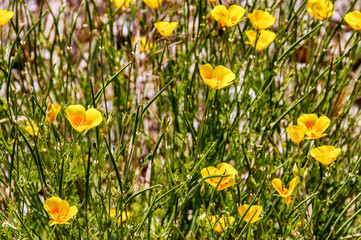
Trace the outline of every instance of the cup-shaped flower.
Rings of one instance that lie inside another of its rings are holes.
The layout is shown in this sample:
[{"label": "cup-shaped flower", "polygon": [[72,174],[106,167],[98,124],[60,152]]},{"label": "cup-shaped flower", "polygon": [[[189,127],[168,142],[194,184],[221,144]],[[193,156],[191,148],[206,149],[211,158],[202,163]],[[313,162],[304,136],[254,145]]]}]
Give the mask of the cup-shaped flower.
[{"label": "cup-shaped flower", "polygon": [[228,176],[220,177],[215,177],[206,179],[205,181],[215,188],[217,187],[218,192],[219,191],[229,187],[235,184],[236,184],[235,178],[238,173],[238,171],[231,165],[227,163],[220,163],[216,168],[213,166],[202,169],[201,172],[202,177],[205,178],[209,176],[218,175],[226,175]]},{"label": "cup-shaped flower", "polygon": [[157,29],[160,34],[165,37],[166,37],[170,36],[175,29],[177,25],[177,22],[157,22],[159,23],[154,23],[154,25]]},{"label": "cup-shaped flower", "polygon": [[114,5],[117,8],[122,8],[129,7],[131,3],[132,3],[136,0],[110,0]]},{"label": "cup-shaped flower", "polygon": [[14,12],[1,9],[0,10],[0,27],[6,24],[10,21],[14,14]]},{"label": "cup-shaped flower", "polygon": [[313,148],[310,152],[311,156],[317,160],[319,162],[327,166],[334,162],[338,156],[340,154],[341,150],[340,148],[335,148],[334,146],[330,146],[326,145],[325,146],[321,146],[316,148]]},{"label": "cup-shaped flower", "polygon": [[226,26],[228,27],[232,27],[239,23],[242,20],[245,13],[245,9],[242,7],[237,5],[233,5],[228,8],[228,11],[227,8],[223,5],[217,5],[211,12],[212,17],[219,23],[220,23],[222,27]]},{"label": "cup-shaped flower", "polygon": [[163,0],[143,0],[144,3],[151,8],[155,9],[157,8],[162,4]]},{"label": "cup-shaped flower", "polygon": [[[262,218],[263,217],[259,217],[262,211],[262,207],[257,205],[252,205],[246,214],[243,219],[246,222],[252,221],[249,223],[254,223]],[[249,206],[250,205],[245,204],[239,207],[238,206],[238,211],[241,216],[245,213]]]},{"label": "cup-shaped flower", "polygon": [[[276,37],[276,35],[274,32],[267,30],[261,30],[259,36],[257,40],[256,46],[256,50],[261,51],[266,48],[273,42]],[[246,43],[248,43],[254,46],[256,41],[257,36],[257,32],[253,30],[246,31],[246,33],[249,42]]]},{"label": "cup-shaped flower", "polygon": [[361,31],[361,12],[356,10],[348,13],[344,16],[344,18],[348,25],[350,25],[354,30]]},{"label": "cup-shaped flower", "polygon": [[123,211],[121,215],[121,217],[119,213],[118,216],[115,208],[111,208],[109,212],[109,216],[112,218],[117,217],[117,219],[116,219],[118,223],[123,222],[125,222],[128,218],[126,217],[130,215],[129,214],[127,211]]},{"label": "cup-shaped flower", "polygon": [[221,65],[217,66],[214,70],[213,67],[209,64],[205,64],[200,67],[200,74],[205,83],[213,89],[220,89],[232,84],[235,78],[235,74],[229,69]]},{"label": "cup-shaped flower", "polygon": [[140,52],[143,53],[141,52],[146,52],[153,47],[153,43],[149,42],[149,40],[145,37],[135,37],[132,39],[132,43],[134,46],[137,42],[138,44],[138,48],[140,45]]},{"label": "cup-shaped flower", "polygon": [[215,216],[212,216],[211,225],[214,230],[218,232],[222,232],[226,230],[226,229],[234,223],[235,219],[236,218],[229,216],[231,217],[225,217],[223,216],[219,218]]},{"label": "cup-shaped flower", "polygon": [[53,123],[56,119],[57,115],[60,110],[61,106],[59,105],[55,105],[51,103],[49,103],[48,106],[46,114],[46,123],[50,123],[49,124]]},{"label": "cup-shaped flower", "polygon": [[331,1],[325,0],[308,0],[307,5],[307,12],[320,20],[325,20],[330,17],[334,14],[333,8],[333,4]]},{"label": "cup-shaped flower", "polygon": [[72,105],[68,107],[67,107],[65,111],[66,116],[72,126],[76,131],[81,132],[85,130],[88,130],[97,126],[103,121],[102,116],[100,112],[94,108],[91,108],[86,111],[84,107],[80,105]]},{"label": "cup-shaped flower", "polygon": [[39,131],[39,129],[33,120],[31,123],[28,120],[26,123],[27,127],[26,125],[26,131],[32,136],[37,136]]},{"label": "cup-shaped flower", "polygon": [[256,29],[260,30],[264,30],[272,26],[275,22],[275,16],[266,11],[258,10],[254,10],[253,12],[248,14],[247,16],[251,22],[252,26]]},{"label": "cup-shaped flower", "polygon": [[78,210],[76,206],[72,206],[70,207],[68,202],[65,200],[63,200],[58,197],[51,197],[45,201],[44,206],[45,210],[47,211],[52,219],[49,223],[50,226],[57,224],[70,224],[68,221],[77,214]]},{"label": "cup-shaped flower", "polygon": [[296,120],[299,127],[303,127],[306,129],[305,133],[307,137],[305,138],[308,139],[317,139],[319,138],[327,135],[327,134],[323,132],[327,129],[330,124],[330,120],[329,118],[325,116],[320,116],[322,117],[318,118],[317,114],[304,114]]},{"label": "cup-shaped flower", "polygon": [[288,189],[283,186],[282,181],[281,179],[277,178],[273,179],[271,183],[272,183],[273,187],[276,189],[279,194],[280,195],[275,195],[286,199],[286,203],[288,207],[292,201],[291,196],[295,188],[298,184],[300,182],[299,177],[296,177],[291,180],[291,181]]},{"label": "cup-shaped flower", "polygon": [[294,143],[299,144],[303,139],[305,135],[306,129],[304,126],[297,126],[293,125],[295,126],[289,126],[286,128],[286,132],[287,132],[291,139]]}]

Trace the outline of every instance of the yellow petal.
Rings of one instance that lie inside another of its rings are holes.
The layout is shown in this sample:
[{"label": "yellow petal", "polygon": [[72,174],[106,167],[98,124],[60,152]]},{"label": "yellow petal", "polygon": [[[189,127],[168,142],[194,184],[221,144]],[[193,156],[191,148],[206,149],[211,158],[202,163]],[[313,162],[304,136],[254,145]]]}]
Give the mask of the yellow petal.
[{"label": "yellow petal", "polygon": [[208,79],[212,79],[213,75],[213,67],[209,64],[205,64],[200,67],[200,74],[203,80]]},{"label": "yellow petal", "polygon": [[325,116],[322,116],[316,121],[315,126],[317,132],[322,133],[328,128],[330,124],[330,120],[329,118]]},{"label": "yellow petal", "polygon": [[289,206],[292,202],[292,201],[291,197],[287,197],[286,200],[286,205]]},{"label": "yellow petal", "polygon": [[0,9],[0,27],[6,24],[10,21],[14,14],[14,12]]},{"label": "yellow petal", "polygon": [[213,78],[218,80],[218,83],[216,87],[218,89],[223,88],[233,83],[234,77],[235,79],[235,74],[229,69],[221,65],[220,65],[216,67],[213,72]]},{"label": "yellow petal", "polygon": [[297,122],[298,126],[304,126],[308,129],[314,126],[316,123],[318,119],[317,114],[303,114],[302,116],[297,119]]},{"label": "yellow petal", "polygon": [[292,194],[295,188],[298,184],[300,181],[299,177],[294,177],[291,181],[289,186],[288,193],[289,195],[293,195]]},{"label": "yellow petal", "polygon": [[163,0],[143,0],[144,3],[148,6],[154,9],[158,8],[161,4],[162,4]]},{"label": "yellow petal", "polygon": [[53,123],[56,119],[57,115],[60,110],[60,105],[55,105],[51,103],[50,104],[49,102],[47,111],[46,116],[46,123],[50,123],[49,124]]},{"label": "yellow petal", "polygon": [[327,166],[334,162],[339,154],[340,154],[341,150],[340,148],[336,148],[333,146],[320,146],[322,147],[313,148],[310,152],[311,156],[321,163]]},{"label": "yellow petal", "polygon": [[306,130],[304,126],[291,126],[287,127],[286,131],[289,135],[292,141],[298,144],[299,143],[301,142],[305,135],[305,132]]},{"label": "yellow petal", "polygon": [[307,3],[307,12],[312,15],[321,20],[324,20],[330,17],[334,14],[333,8],[333,4],[331,1],[325,0],[309,0]]},{"label": "yellow petal", "polygon": [[101,123],[103,119],[101,114],[100,111],[99,111],[94,108],[91,108],[86,111],[86,120],[85,125],[87,126],[87,130],[93,128],[97,126]]},{"label": "yellow petal", "polygon": [[280,195],[283,195],[283,185],[281,179],[277,178],[273,179],[271,183],[273,186],[277,191]]},{"label": "yellow petal", "polygon": [[66,222],[77,214],[78,210],[76,206],[71,206],[69,209],[69,210],[64,220],[65,222],[66,220]]},{"label": "yellow petal", "polygon": [[361,12],[356,10],[357,11],[350,12],[345,15],[344,18],[348,25],[349,25],[355,30],[361,31]]},{"label": "yellow petal", "polygon": [[77,128],[79,126],[83,126],[84,123],[86,119],[86,113],[85,108],[81,105],[71,105],[65,109],[65,113],[67,118],[74,129],[78,131]]},{"label": "yellow petal", "polygon": [[52,197],[48,199],[44,202],[44,206],[45,210],[49,213],[53,213],[52,212],[59,209],[59,204],[62,200],[58,197]]},{"label": "yellow petal", "polygon": [[217,5],[211,12],[212,17],[218,22],[222,25],[222,27],[226,26],[230,24],[230,20],[228,16],[228,12],[227,8],[223,5]]},{"label": "yellow petal", "polygon": [[246,11],[245,10],[243,7],[237,5],[233,5],[229,7],[228,12],[230,21],[230,25],[233,26],[234,26],[240,22]]},{"label": "yellow petal", "polygon": [[162,36],[166,37],[170,36],[176,27],[177,26],[177,22],[157,22],[159,23],[154,23],[154,25]]},{"label": "yellow petal", "polygon": [[272,26],[275,22],[275,17],[268,12],[260,10],[255,10],[251,13],[250,13],[247,15],[252,24],[254,28],[260,30],[264,30]]},{"label": "yellow petal", "polygon": [[[251,219],[251,223],[253,223],[261,219],[259,216],[260,215],[262,211],[262,207],[260,206],[255,205],[251,206],[249,210],[246,214],[243,220],[246,222],[250,221]],[[250,205],[245,204],[241,206],[238,209],[239,214],[242,216],[246,211],[249,206]]]}]

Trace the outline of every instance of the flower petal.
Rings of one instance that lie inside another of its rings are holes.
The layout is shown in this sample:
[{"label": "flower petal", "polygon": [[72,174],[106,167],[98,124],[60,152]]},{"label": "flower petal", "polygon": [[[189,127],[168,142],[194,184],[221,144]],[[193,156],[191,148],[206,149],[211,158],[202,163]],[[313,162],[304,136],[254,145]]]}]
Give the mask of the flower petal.
[{"label": "flower petal", "polygon": [[71,105],[65,109],[65,114],[70,123],[75,130],[76,130],[76,127],[82,124],[86,119],[86,113],[85,108],[81,105]]},{"label": "flower petal", "polygon": [[283,185],[281,179],[277,178],[273,179],[271,183],[273,186],[277,191],[280,195],[283,195]]},{"label": "flower petal", "polygon": [[99,125],[103,120],[102,116],[100,112],[94,108],[91,108],[86,111],[86,120],[85,125],[87,126],[87,130],[95,127]]}]

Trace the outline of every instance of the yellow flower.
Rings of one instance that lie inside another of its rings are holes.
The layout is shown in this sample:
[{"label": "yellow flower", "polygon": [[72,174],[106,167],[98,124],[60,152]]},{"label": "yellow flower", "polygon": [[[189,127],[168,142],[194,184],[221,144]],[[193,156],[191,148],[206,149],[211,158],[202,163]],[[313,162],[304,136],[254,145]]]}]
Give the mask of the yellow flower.
[{"label": "yellow flower", "polygon": [[65,111],[66,115],[67,118],[74,129],[79,132],[93,128],[99,125],[102,121],[103,120],[100,112],[94,108],[90,108],[86,112],[84,107],[80,105],[72,105],[68,107],[67,107]]},{"label": "yellow flower", "polygon": [[132,40],[132,44],[135,45],[135,43],[139,42],[138,45],[139,46],[140,44],[140,50],[141,54],[143,52],[149,51],[148,50],[153,47],[153,43],[150,43],[146,37],[134,37]]},{"label": "yellow flower", "polygon": [[308,139],[317,139],[319,138],[328,135],[325,133],[323,133],[328,127],[330,124],[330,120],[329,118],[325,116],[321,116],[320,118],[315,114],[304,114],[296,120],[299,127],[305,127],[306,129],[305,133],[307,137],[305,138]]},{"label": "yellow flower", "polygon": [[319,146],[321,147],[313,148],[310,152],[311,156],[313,157],[319,162],[327,166],[334,162],[339,154],[340,154],[341,150],[340,148],[336,148],[333,146]]},{"label": "yellow flower", "polygon": [[305,135],[306,129],[304,126],[290,126],[288,127],[287,127],[286,131],[289,135],[292,141],[295,143],[299,144],[303,139]]},{"label": "yellow flower", "polygon": [[68,221],[77,214],[78,210],[76,206],[73,206],[69,207],[69,203],[65,200],[63,200],[58,197],[51,197],[51,198],[45,201],[44,206],[45,209],[49,214],[52,219],[49,223],[50,226],[57,224],[70,224]]},{"label": "yellow flower", "polygon": [[47,111],[46,116],[46,123],[50,123],[49,124],[53,123],[56,119],[57,115],[60,110],[60,105],[55,105],[51,103],[50,104],[49,102]]},{"label": "yellow flower", "polygon": [[351,12],[347,13],[344,17],[345,21],[355,30],[361,31],[361,12],[356,10],[356,11]]},{"label": "yellow flower", "polygon": [[143,0],[144,3],[151,8],[155,9],[157,8],[162,4],[163,0]]},{"label": "yellow flower", "polygon": [[218,177],[210,178],[206,179],[206,182],[210,184],[212,186],[216,188],[218,184],[218,186],[217,190],[219,191],[229,187],[235,184],[236,184],[235,179],[235,177],[238,173],[238,171],[229,164],[225,163],[220,163],[217,168],[213,167],[213,166],[205,168],[201,170],[201,174],[203,178],[214,175],[230,175],[226,177]]},{"label": "yellow flower", "polygon": [[233,217],[228,217],[228,218],[223,216],[219,218],[215,216],[212,216],[212,221],[211,225],[214,229],[214,230],[218,232],[222,232],[227,229],[228,226],[232,225],[235,220],[235,218]]},{"label": "yellow flower", "polygon": [[277,178],[273,179],[271,183],[272,183],[273,187],[276,189],[279,194],[280,195],[275,195],[286,199],[286,203],[288,207],[292,201],[291,196],[295,188],[298,184],[300,182],[299,177],[296,177],[292,179],[288,189],[284,187],[283,186],[281,179]]},{"label": "yellow flower", "polygon": [[37,136],[38,134],[39,128],[37,126],[34,122],[33,120],[31,124],[30,123],[28,120],[26,123],[27,127],[26,125],[26,131],[32,136]]},{"label": "yellow flower", "polygon": [[[274,32],[267,30],[261,30],[257,42],[256,46],[256,50],[261,51],[266,48],[273,42],[276,37],[276,35]],[[254,46],[255,42],[256,42],[257,32],[253,30],[248,30],[250,31],[246,31],[247,39],[248,37],[249,41],[248,43]]]},{"label": "yellow flower", "polygon": [[325,0],[308,0],[307,5],[307,12],[320,20],[324,20],[330,17],[334,14],[333,8],[333,4],[331,1]]},{"label": "yellow flower", "polygon": [[205,64],[200,67],[200,74],[205,83],[213,89],[220,89],[225,87],[233,83],[233,81],[235,78],[235,74],[229,69],[221,65],[217,66],[213,71],[213,67],[209,64]]},{"label": "yellow flower", "polygon": [[260,10],[254,10],[253,12],[248,14],[247,16],[251,22],[254,28],[260,30],[264,30],[272,26],[275,22],[275,16],[272,15],[268,12]]},{"label": "yellow flower", "polygon": [[218,1],[216,0],[208,0],[208,2],[214,3]]},{"label": "yellow flower", "polygon": [[120,223],[122,219],[122,223],[123,222],[127,220],[127,216],[129,216],[129,213],[125,211],[122,212],[122,216],[121,217],[116,215],[116,210],[115,208],[111,208],[109,212],[110,217],[112,218],[117,217],[117,222]]},{"label": "yellow flower", "polygon": [[131,3],[132,3],[136,0],[110,0],[114,5],[117,8],[122,8],[129,7]]},{"label": "yellow flower", "polygon": [[177,26],[177,22],[157,22],[159,23],[154,23],[154,25],[162,36],[166,37],[170,36],[176,27]]},{"label": "yellow flower", "polygon": [[10,21],[14,14],[14,12],[0,9],[0,27],[6,24]]},{"label": "yellow flower", "polygon": [[[260,206],[254,205],[250,207],[250,208],[246,214],[243,219],[245,222],[249,222],[251,219],[251,223],[254,223],[262,218],[263,217],[259,217],[262,211],[262,207]],[[243,215],[246,211],[249,206],[250,205],[244,204],[238,208],[238,211],[241,216],[243,216]],[[253,219],[252,217],[253,215]]]},{"label": "yellow flower", "polygon": [[243,18],[242,18],[245,13],[245,9],[242,7],[237,5],[233,5],[228,8],[228,11],[227,8],[223,5],[217,5],[211,12],[212,17],[218,22],[220,23],[222,27],[226,26],[228,27],[232,27],[239,23]]}]

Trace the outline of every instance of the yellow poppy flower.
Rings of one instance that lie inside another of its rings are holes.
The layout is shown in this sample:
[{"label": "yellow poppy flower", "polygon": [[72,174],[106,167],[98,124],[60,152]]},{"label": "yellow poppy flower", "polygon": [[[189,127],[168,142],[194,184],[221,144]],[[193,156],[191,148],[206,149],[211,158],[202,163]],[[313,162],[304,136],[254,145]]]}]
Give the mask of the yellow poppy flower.
[{"label": "yellow poppy flower", "polygon": [[[267,30],[261,30],[260,33],[256,46],[256,50],[261,51],[266,48],[273,42],[276,37],[276,35],[274,32]],[[256,42],[257,32],[253,30],[248,30],[250,31],[246,31],[247,38],[249,39],[249,42],[246,42],[254,46],[255,42]]]},{"label": "yellow poppy flower", "polygon": [[256,29],[260,30],[264,30],[272,26],[275,22],[275,16],[266,11],[258,10],[254,10],[253,12],[248,14],[247,16],[251,22],[252,26]]},{"label": "yellow poppy flower", "polygon": [[235,78],[235,74],[229,69],[221,65],[217,66],[213,71],[213,67],[209,64],[205,64],[200,67],[200,74],[205,83],[213,89],[220,89],[232,84]]},{"label": "yellow poppy flower", "polygon": [[47,111],[46,116],[46,123],[50,123],[49,124],[53,123],[56,119],[57,115],[60,110],[60,105],[55,105],[51,103],[50,104],[49,102]]},{"label": "yellow poppy flower", "polygon": [[218,186],[217,190],[219,191],[229,187],[235,184],[236,184],[235,179],[235,177],[238,173],[238,171],[229,164],[227,163],[220,163],[217,168],[213,167],[213,166],[205,168],[201,170],[201,174],[203,178],[214,175],[230,175],[226,177],[218,177],[210,178],[206,179],[206,182],[210,184],[212,186],[216,188],[218,184]]},{"label": "yellow poppy flower", "polygon": [[237,5],[233,5],[228,8],[228,11],[227,8],[223,5],[217,5],[211,12],[212,17],[218,22],[220,23],[222,27],[226,26],[228,27],[232,27],[239,23],[243,18],[242,18],[245,13],[245,9],[242,7]]},{"label": "yellow poppy flower", "polygon": [[165,37],[166,37],[170,36],[175,29],[177,25],[177,22],[157,22],[159,23],[154,23],[154,25],[157,29],[160,34]]},{"label": "yellow poppy flower", "polygon": [[136,0],[110,0],[110,2],[112,2],[116,8],[123,8],[128,7]]},{"label": "yellow poppy flower", "polygon": [[111,208],[109,212],[110,217],[112,218],[117,217],[117,222],[120,223],[122,219],[122,222],[125,222],[127,220],[127,216],[129,216],[129,213],[125,211],[122,212],[122,217],[118,216],[116,216],[116,210],[115,208]]},{"label": "yellow poppy flower", "polygon": [[26,131],[32,136],[37,136],[39,131],[39,129],[33,120],[31,124],[30,123],[28,120],[26,123],[27,127],[26,125]]},{"label": "yellow poppy flower", "polygon": [[[249,222],[251,220],[251,223],[254,223],[262,218],[263,217],[259,217],[262,211],[262,207],[260,206],[254,205],[250,207],[250,208],[243,219],[245,222]],[[245,204],[241,206],[238,209],[239,214],[242,216],[246,211],[249,206],[250,205]],[[251,217],[253,216],[253,218]],[[250,219],[252,218],[252,220]]]},{"label": "yellow poppy flower", "polygon": [[298,184],[300,182],[299,177],[296,177],[292,179],[288,189],[284,187],[283,188],[282,180],[278,178],[273,179],[271,183],[272,183],[273,187],[276,189],[279,194],[280,195],[275,195],[286,199],[286,203],[288,207],[292,201],[291,196],[295,188]]},{"label": "yellow poppy flower", "polygon": [[334,11],[333,10],[333,4],[331,1],[325,0],[308,0],[307,5],[307,12],[320,20],[325,20],[330,17],[336,12]]},{"label": "yellow poppy flower", "polygon": [[0,10],[0,27],[6,24],[10,21],[14,14],[14,12],[1,9]]},{"label": "yellow poppy flower", "polygon": [[144,3],[151,8],[155,9],[157,8],[162,4],[163,0],[143,0]]},{"label": "yellow poppy flower", "polygon": [[232,225],[234,223],[235,219],[234,217],[228,217],[228,218],[223,216],[219,218],[215,216],[212,216],[212,221],[211,225],[214,229],[214,230],[218,232],[222,232],[228,228],[228,226]]},{"label": "yellow poppy flower", "polygon": [[306,129],[304,126],[288,126],[286,129],[286,131],[290,137],[293,142],[297,144],[299,144],[303,139],[305,135]]},{"label": "yellow poppy flower", "polygon": [[327,166],[334,162],[339,154],[340,154],[341,150],[340,148],[336,148],[333,146],[319,146],[321,147],[313,148],[310,152],[311,156],[317,160],[319,162]]},{"label": "yellow poppy flower", "polygon": [[139,42],[138,45],[139,46],[140,44],[140,52],[143,53],[141,52],[145,52],[147,51],[153,47],[153,43],[150,43],[148,39],[145,37],[134,37],[132,40],[132,44],[135,45],[135,43]]},{"label": "yellow poppy flower", "polygon": [[70,207],[68,202],[65,200],[63,200],[58,197],[52,197],[45,201],[44,206],[45,209],[49,214],[52,219],[53,220],[49,221],[49,226],[51,226],[57,224],[70,224],[68,221],[77,214],[78,210],[76,206],[72,206]]},{"label": "yellow poppy flower", "polygon": [[214,3],[218,1],[219,0],[208,0],[208,2]]},{"label": "yellow poppy flower", "polygon": [[86,112],[84,107],[80,105],[72,105],[68,107],[67,107],[65,111],[66,115],[67,118],[74,129],[79,132],[93,128],[99,125],[102,121],[103,120],[100,112],[94,108],[90,108]]},{"label": "yellow poppy flower", "polygon": [[317,139],[319,138],[328,135],[325,133],[323,133],[328,127],[330,124],[330,120],[329,118],[325,116],[321,116],[320,118],[315,114],[304,114],[296,120],[299,127],[305,127],[306,129],[305,133],[307,137],[305,138],[308,139]]},{"label": "yellow poppy flower", "polygon": [[345,21],[355,30],[361,31],[361,12],[356,10],[356,11],[351,12],[347,13],[344,17]]}]

